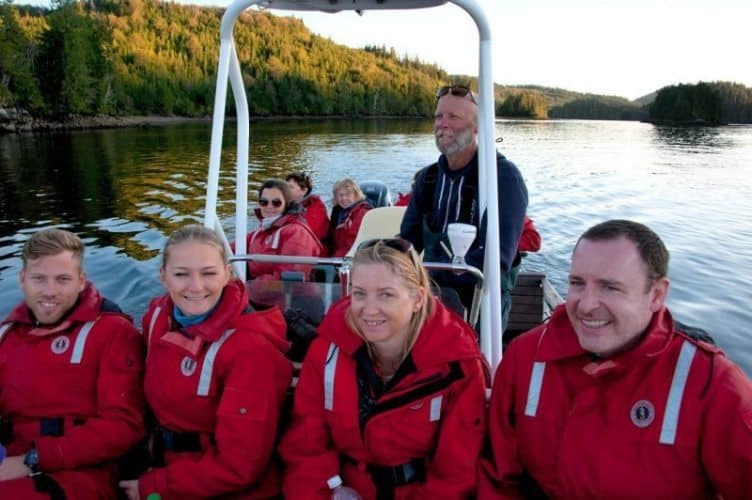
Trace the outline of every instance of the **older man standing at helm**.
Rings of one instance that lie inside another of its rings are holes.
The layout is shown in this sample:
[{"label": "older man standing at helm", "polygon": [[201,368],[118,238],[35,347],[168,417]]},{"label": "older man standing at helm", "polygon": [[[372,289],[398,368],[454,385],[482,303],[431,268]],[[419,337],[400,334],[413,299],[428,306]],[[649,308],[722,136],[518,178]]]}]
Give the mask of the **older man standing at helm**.
[{"label": "older man standing at helm", "polygon": [[[423,250],[425,262],[449,262],[452,258],[448,253],[447,225],[457,221],[478,227],[477,237],[466,256],[466,263],[482,270],[485,252],[486,214],[480,213],[478,175],[478,105],[472,92],[468,87],[455,85],[442,87],[437,92],[434,128],[435,142],[441,154],[437,162],[421,170],[416,176],[410,201],[401,225],[400,236],[412,242],[418,251]],[[499,230],[501,245],[502,301],[502,327],[506,326],[511,305],[510,290],[512,286],[510,273],[517,251],[528,201],[527,190],[518,167],[497,152],[499,207]],[[458,275],[450,272],[437,272],[431,276],[441,286],[456,289],[464,305],[468,308],[472,301],[474,278],[467,274]]]}]

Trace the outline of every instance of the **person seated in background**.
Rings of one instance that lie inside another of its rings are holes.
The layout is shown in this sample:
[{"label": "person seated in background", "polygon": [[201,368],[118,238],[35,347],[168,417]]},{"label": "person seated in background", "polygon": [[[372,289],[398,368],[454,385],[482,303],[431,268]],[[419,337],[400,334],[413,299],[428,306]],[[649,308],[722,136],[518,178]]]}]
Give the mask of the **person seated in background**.
[{"label": "person seated in background", "polygon": [[511,270],[507,277],[510,280],[507,286],[510,290],[514,288],[519,274],[522,260],[523,257],[530,253],[538,252],[542,245],[542,238],[535,225],[533,220],[526,215],[524,219],[524,225],[517,249],[517,253],[513,262]]},{"label": "person seated in background", "polygon": [[702,340],[701,331],[681,325],[673,319],[665,304],[669,286],[668,273],[669,254],[660,237],[644,225],[625,220],[611,220],[589,228],[579,239],[573,251],[566,304],[555,309],[549,321],[511,341],[496,373],[489,410],[489,454],[483,458],[478,498],[749,498],[752,491],[752,382],[718,347]]},{"label": "person seated in background", "polygon": [[285,179],[290,189],[292,199],[302,207],[304,216],[309,226],[321,242],[326,238],[329,225],[329,219],[326,207],[324,203],[318,195],[312,193],[312,182],[310,176],[301,172],[289,174]]},{"label": "person seated in background", "polygon": [[412,191],[415,187],[416,180],[422,169],[416,171],[411,182],[411,188],[406,193],[398,192],[398,198],[394,205],[395,206],[403,206],[407,207],[409,204],[412,195]]},{"label": "person seated in background", "polygon": [[284,318],[276,307],[258,313],[249,307],[245,284],[232,276],[225,247],[214,231],[199,225],[189,225],[171,234],[165,246],[159,276],[168,293],[152,300],[142,322],[142,331],[147,350],[145,393],[156,422],[150,433],[151,468],[135,480],[121,481],[121,487],[129,500],[146,499],[156,493],[162,498],[274,498],[280,492],[280,475],[272,460],[283,402],[292,379],[292,366],[283,353],[287,350]]},{"label": "person seated in background", "polygon": [[143,362],[141,338],[130,319],[113,303],[101,296],[93,284],[87,281],[83,267],[84,245],[77,235],[61,229],[46,229],[34,233],[23,245],[20,278],[24,299],[0,324],[0,439],[6,455],[0,462],[0,499],[85,499],[116,498],[117,482],[116,459],[135,446],[144,435]]},{"label": "person seated in background", "polygon": [[[282,180],[273,179],[263,182],[258,193],[259,198],[258,206],[254,211],[259,221],[259,227],[247,235],[247,253],[287,256],[300,256],[315,257],[320,255],[323,249],[322,245],[305,220],[298,204],[293,201],[288,184]],[[290,263],[269,263],[248,261],[248,280],[279,280],[283,271],[298,271],[303,273],[304,280],[308,278],[312,266]]]},{"label": "person seated in background", "polygon": [[329,499],[339,483],[356,490],[364,499],[385,498],[470,498],[476,488],[477,464],[485,430],[485,392],[489,374],[471,327],[431,295],[427,274],[410,242],[400,239],[382,239],[363,242],[353,256],[351,272],[351,295],[332,306],[324,319],[304,361],[295,393],[290,427],[283,436],[279,449],[285,464],[283,491],[285,498]]},{"label": "person seated in background", "polygon": [[327,240],[331,257],[342,257],[348,252],[355,242],[362,220],[366,212],[372,208],[366,199],[357,182],[349,178],[345,178],[335,183],[333,187],[333,196],[335,204],[332,210]]}]

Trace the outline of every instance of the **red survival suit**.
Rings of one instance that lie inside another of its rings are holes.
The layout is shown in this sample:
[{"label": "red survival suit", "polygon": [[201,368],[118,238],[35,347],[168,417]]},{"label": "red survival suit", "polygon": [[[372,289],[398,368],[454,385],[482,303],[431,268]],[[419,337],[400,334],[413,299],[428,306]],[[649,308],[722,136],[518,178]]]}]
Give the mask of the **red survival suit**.
[{"label": "red survival suit", "polygon": [[329,223],[329,219],[326,206],[318,195],[313,194],[309,194],[301,200],[301,204],[304,210],[303,214],[309,226],[320,241],[325,239],[328,231]]},{"label": "red survival suit", "polygon": [[516,498],[534,496],[537,488],[550,498],[574,499],[593,498],[698,499],[720,494],[725,499],[752,498],[752,383],[717,347],[694,340],[677,330],[667,309],[655,313],[644,338],[635,348],[599,362],[581,349],[563,305],[556,309],[549,322],[517,338],[508,347],[496,375],[490,404],[489,423],[492,460],[483,459],[478,498]]},{"label": "red survival suit", "polygon": [[[173,318],[173,304],[168,294],[154,299],[143,319],[143,333],[148,344],[145,383],[146,397],[159,425],[154,432],[156,450],[163,449],[164,466],[157,466],[139,477],[139,492],[142,499],[151,493],[160,493],[162,500],[230,496],[234,498],[258,498],[271,497],[279,494],[279,472],[271,462],[283,400],[292,378],[292,365],[282,354],[287,347],[284,319],[277,308],[247,314],[248,298],[242,281],[234,280],[227,285],[217,306],[205,321],[178,331]],[[154,456],[158,464],[162,457]]]},{"label": "red survival suit", "polygon": [[[247,254],[257,254],[316,257],[322,253],[323,247],[316,236],[306,222],[298,212],[292,212],[281,215],[268,229],[259,228],[247,235]],[[274,280],[279,280],[282,271],[303,271],[307,278],[311,267],[307,265],[255,262],[248,261],[248,267],[249,279]]]},{"label": "red survival suit", "polygon": [[[286,498],[329,499],[331,494],[326,480],[339,474],[346,485],[354,488],[367,500],[376,498],[376,484],[384,495],[393,489],[395,499],[465,498],[470,496],[476,487],[477,464],[485,429],[485,407],[486,367],[471,328],[437,301],[410,354],[386,388],[374,389],[373,370],[364,342],[348,325],[344,315],[351,302],[348,297],[332,307],[319,328],[319,336],[312,344],[303,365],[299,383],[296,389],[291,427],[283,437],[280,450],[286,466],[282,489]],[[396,476],[416,479],[412,482],[393,485]]]},{"label": "red survival suit", "polygon": [[536,227],[533,220],[527,216],[525,216],[523,229],[518,246],[518,252],[537,252],[541,249],[542,240],[541,236]]},{"label": "red survival suit", "polygon": [[[368,201],[364,199],[345,209],[342,209],[338,206],[333,210],[330,225],[329,235],[330,251],[330,257],[343,257],[350,250],[356,239],[363,218],[366,212],[372,208]],[[343,221],[339,222],[339,214],[344,210],[345,214]]]},{"label": "red survival suit", "polygon": [[[73,309],[56,327],[34,326],[35,320],[25,303],[18,305],[3,322],[0,344],[0,414],[5,420],[2,433],[8,456],[22,455],[29,451],[33,441],[38,451],[39,470],[58,483],[69,499],[89,499],[116,498],[116,469],[113,461],[134,446],[144,434],[143,418],[144,404],[142,389],[143,362],[141,339],[132,323],[114,304],[102,298],[94,286],[88,281]],[[0,481],[0,499],[50,498],[49,494],[36,492],[31,478]]]}]

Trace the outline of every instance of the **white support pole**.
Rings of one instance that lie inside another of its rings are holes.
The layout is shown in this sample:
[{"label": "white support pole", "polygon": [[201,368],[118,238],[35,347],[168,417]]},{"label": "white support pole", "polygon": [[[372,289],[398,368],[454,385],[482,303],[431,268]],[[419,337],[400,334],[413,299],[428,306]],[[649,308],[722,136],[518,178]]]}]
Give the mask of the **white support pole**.
[{"label": "white support pole", "polygon": [[473,18],[479,33],[478,122],[479,141],[478,146],[479,174],[479,201],[481,213],[485,210],[487,219],[486,248],[483,271],[484,277],[484,287],[481,302],[481,348],[489,363],[494,371],[501,357],[501,298],[500,247],[499,222],[500,218],[497,187],[498,181],[494,140],[495,123],[494,118],[495,112],[492,64],[492,39],[490,26],[483,11],[475,0],[450,0],[463,9]]},{"label": "white support pole", "polygon": [[[236,253],[246,254],[247,212],[247,193],[249,133],[249,124],[247,99],[233,38],[233,28],[240,14],[246,9],[261,0],[244,0],[232,3],[223,15],[220,32],[220,47],[212,124],[212,130],[204,221],[204,225],[214,229],[221,228],[221,222],[216,211],[218,200],[219,181],[228,81],[232,88],[236,108],[238,127],[237,138],[236,195],[236,231],[235,235]],[[246,274],[246,266],[244,262],[233,262],[235,274],[244,281]],[[220,233],[227,242],[223,229]]]},{"label": "white support pole", "polygon": [[[249,112],[247,99],[238,58],[234,46],[231,53],[230,81],[235,99],[237,122],[236,188],[236,213],[235,242],[237,255],[247,253],[246,240],[247,231],[248,183],[248,173],[250,129]],[[241,263],[236,268],[236,275],[245,282],[246,276],[246,263]]]}]

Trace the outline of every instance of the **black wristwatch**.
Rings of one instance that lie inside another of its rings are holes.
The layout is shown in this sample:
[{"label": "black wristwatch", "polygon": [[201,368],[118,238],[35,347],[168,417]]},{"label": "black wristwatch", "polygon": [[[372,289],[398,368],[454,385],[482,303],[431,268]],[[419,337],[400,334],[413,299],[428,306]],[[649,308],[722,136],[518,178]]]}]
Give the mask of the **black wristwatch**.
[{"label": "black wristwatch", "polygon": [[30,477],[40,474],[39,467],[39,457],[37,449],[34,443],[32,442],[31,448],[25,455],[23,462],[30,470]]}]

